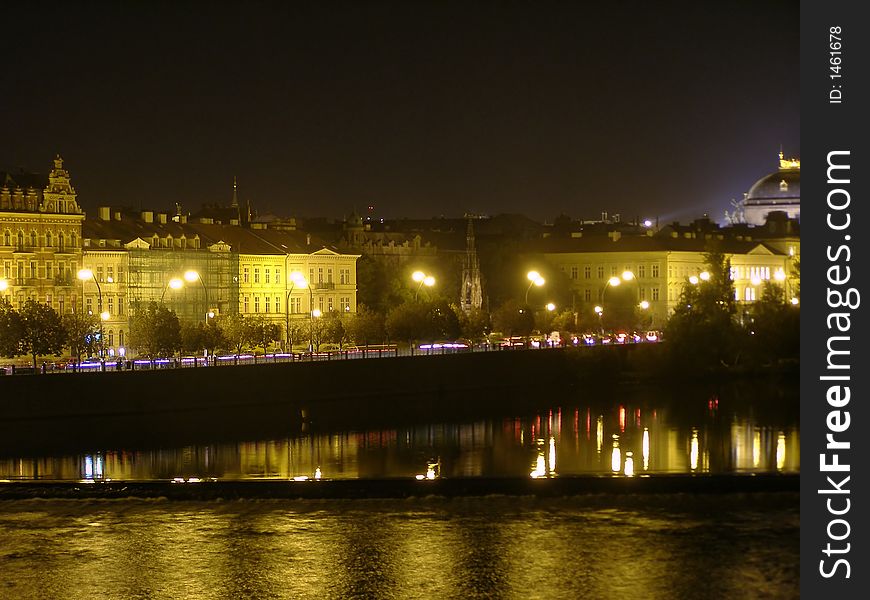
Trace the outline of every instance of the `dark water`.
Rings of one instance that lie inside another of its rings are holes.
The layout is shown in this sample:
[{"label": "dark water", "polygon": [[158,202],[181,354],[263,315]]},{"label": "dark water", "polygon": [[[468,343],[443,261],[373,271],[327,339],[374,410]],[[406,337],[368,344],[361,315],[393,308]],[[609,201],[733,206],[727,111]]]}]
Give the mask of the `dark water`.
[{"label": "dark water", "polygon": [[629,599],[716,598],[798,598],[799,511],[796,494],[739,495],[593,496],[556,499],[489,497],[445,500],[436,498],[404,500],[183,502],[130,500],[110,501],[0,501],[0,598],[63,598],[67,599],[188,598],[564,598]]},{"label": "dark water", "polygon": [[[400,416],[379,409],[343,418],[342,407],[304,419],[285,406],[252,409],[251,414],[164,415],[149,425],[110,419],[54,424],[67,429],[45,434],[42,425],[26,438],[32,449],[20,454],[14,445],[0,446],[0,480],[40,479],[71,480],[89,479],[164,480],[178,478],[256,479],[424,477],[604,475],[631,475],[687,473],[798,473],[800,468],[799,402],[797,390],[752,383],[744,385],[669,389],[665,387],[621,389],[611,392],[544,393],[521,403],[502,401],[499,397],[482,398],[475,412],[462,403],[408,414],[407,405]],[[53,449],[58,439],[78,439],[72,447]],[[42,436],[46,451],[33,441]]]},{"label": "dark water", "polygon": [[[0,598],[170,598],[571,598],[789,598],[798,596],[799,500],[797,494],[591,494],[559,498],[481,496],[449,499],[288,501],[0,500]],[[496,397],[390,409],[311,411],[305,417],[281,404],[236,414],[189,414],[32,424],[6,424],[0,440],[0,480],[114,480],[347,478],[608,475],[614,477],[667,474],[796,473],[800,470],[798,390],[751,383],[694,387],[616,388],[610,392],[540,390],[541,394],[521,399]]]}]

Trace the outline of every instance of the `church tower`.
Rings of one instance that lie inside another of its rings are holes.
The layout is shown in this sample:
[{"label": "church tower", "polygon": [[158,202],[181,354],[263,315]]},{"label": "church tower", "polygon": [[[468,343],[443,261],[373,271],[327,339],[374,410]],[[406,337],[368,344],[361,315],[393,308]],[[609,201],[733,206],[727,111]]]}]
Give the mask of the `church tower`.
[{"label": "church tower", "polygon": [[481,280],[478,257],[476,252],[474,231],[473,226],[473,219],[470,215],[468,219],[467,235],[466,239],[467,243],[463,269],[463,279],[461,289],[460,306],[467,315],[473,309],[481,309],[483,302],[483,297]]}]

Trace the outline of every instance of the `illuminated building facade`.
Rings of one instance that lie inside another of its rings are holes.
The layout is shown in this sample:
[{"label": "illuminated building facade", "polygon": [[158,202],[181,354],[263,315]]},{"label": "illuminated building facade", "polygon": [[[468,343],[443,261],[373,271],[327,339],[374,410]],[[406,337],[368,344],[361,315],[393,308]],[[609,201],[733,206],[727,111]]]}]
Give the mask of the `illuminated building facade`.
[{"label": "illuminated building facade", "polygon": [[779,152],[779,170],[758,180],[744,196],[743,200],[735,205],[735,212],[726,215],[733,224],[745,223],[751,225],[763,225],[771,211],[778,211],[785,212],[789,218],[800,220],[800,160],[795,158],[784,158],[783,152]]},{"label": "illuminated building facade", "polygon": [[[130,315],[154,302],[162,302],[184,321],[204,320],[224,314],[236,314],[264,316],[284,328],[291,319],[308,319],[315,308],[323,314],[332,311],[356,313],[356,255],[342,254],[310,235],[299,232],[213,223],[212,219],[191,223],[185,216],[143,211],[136,213],[100,206],[97,219],[85,220],[83,227],[84,249],[83,265],[94,273],[97,285],[89,279],[80,283],[85,307],[97,307],[102,298],[102,308],[112,315],[104,324],[108,355],[125,355]],[[305,277],[305,288],[298,283],[298,273]]]},{"label": "illuminated building facade", "polygon": [[4,296],[19,310],[28,298],[50,305],[63,314],[75,311],[79,297],[76,275],[82,260],[81,225],[85,217],[76,200],[77,194],[71,184],[69,174],[64,168],[62,158],[57,156],[47,179],[37,174],[25,173],[0,173],[0,278],[3,282],[0,296]]},{"label": "illuminated building facade", "polygon": [[682,288],[691,282],[698,282],[707,268],[704,255],[715,244],[730,262],[736,300],[741,303],[750,303],[760,298],[762,285],[768,281],[785,286],[787,295],[795,284],[791,275],[795,258],[768,243],[739,236],[735,238],[723,233],[705,233],[675,226],[664,229],[655,234],[626,236],[618,235],[545,239],[542,246],[543,257],[560,270],[570,282],[576,312],[590,316],[595,306],[606,306],[611,289],[610,279],[631,272],[632,278],[619,284],[633,290],[637,304],[648,303],[645,314],[651,328],[660,329],[678,304]]}]

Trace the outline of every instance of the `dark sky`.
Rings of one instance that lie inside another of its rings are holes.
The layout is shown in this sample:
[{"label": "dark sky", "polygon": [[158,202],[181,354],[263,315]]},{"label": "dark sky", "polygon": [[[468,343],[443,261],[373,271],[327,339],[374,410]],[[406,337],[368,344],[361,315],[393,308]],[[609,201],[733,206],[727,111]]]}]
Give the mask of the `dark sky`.
[{"label": "dark sky", "polygon": [[603,210],[622,215],[686,220],[707,211],[715,219],[758,178],[775,169],[780,144],[788,155],[800,155],[798,2],[754,2],[519,2],[331,2],[244,3],[77,2],[4,4],[4,32],[0,40],[5,67],[0,86],[4,131],[0,168],[47,172],[55,152],[63,155],[86,210],[105,204],[168,208],[179,202],[190,212],[205,202],[230,202],[234,174],[238,176],[240,194],[261,211],[285,215],[338,217],[373,204],[378,218],[513,212],[550,220],[560,213],[592,219]]}]

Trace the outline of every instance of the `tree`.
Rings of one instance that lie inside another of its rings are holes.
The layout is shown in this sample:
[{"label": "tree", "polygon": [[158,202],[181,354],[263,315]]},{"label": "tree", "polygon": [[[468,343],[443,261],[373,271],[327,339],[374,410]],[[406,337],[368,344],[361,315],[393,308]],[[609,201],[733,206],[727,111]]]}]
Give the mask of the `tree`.
[{"label": "tree", "polygon": [[256,315],[247,319],[246,326],[248,343],[254,347],[262,347],[265,355],[269,346],[281,339],[281,327],[272,321],[261,315]]},{"label": "tree", "polygon": [[666,327],[665,336],[668,341],[667,347],[674,365],[682,369],[706,369],[722,365],[733,365],[739,360],[741,347],[741,331],[733,319],[735,311],[733,284],[730,278],[730,262],[718,250],[712,250],[705,254],[709,278],[696,284],[685,283],[677,306]]},{"label": "tree", "polygon": [[136,348],[138,353],[151,359],[159,357],[170,357],[180,350],[182,346],[180,323],[176,314],[164,305],[151,302],[144,310],[140,310],[131,318],[130,331],[130,345]]},{"label": "tree", "polygon": [[36,370],[38,355],[55,355],[61,352],[66,341],[66,334],[60,316],[52,307],[28,298],[20,313],[22,335],[21,340],[21,351],[31,356],[33,360],[33,366]]},{"label": "tree", "polygon": [[64,314],[61,321],[66,333],[66,343],[67,347],[70,351],[71,356],[75,357],[77,365],[81,362],[82,354],[92,355],[96,349],[96,341],[99,330],[99,323],[96,316],[92,315],[75,313]]},{"label": "tree", "polygon": [[408,302],[396,307],[388,314],[385,325],[390,338],[407,342],[420,341],[435,341],[439,339],[454,340],[460,335],[459,319],[453,309],[444,301],[438,302]]},{"label": "tree", "polygon": [[383,315],[372,310],[368,307],[362,304],[358,306],[357,313],[349,318],[345,324],[345,328],[350,339],[358,345],[365,345],[382,343],[385,335],[385,327]]},{"label": "tree", "polygon": [[467,313],[460,309],[454,308],[454,310],[457,314],[459,322],[461,336],[472,341],[480,341],[491,329],[490,315],[481,309],[473,308]]},{"label": "tree", "polygon": [[0,354],[6,357],[14,357],[21,354],[21,339],[23,334],[21,318],[17,311],[5,300],[0,300]]},{"label": "tree", "polygon": [[526,336],[530,335],[534,327],[534,316],[530,308],[513,300],[508,300],[497,309],[493,315],[493,325],[496,330],[509,337],[514,336]]},{"label": "tree", "polygon": [[219,327],[220,327],[226,349],[230,350],[237,356],[241,354],[242,350],[250,341],[250,337],[245,317],[241,314],[232,314],[228,315],[223,315],[217,318]]},{"label": "tree", "polygon": [[351,339],[348,329],[348,325],[352,318],[337,311],[330,311],[321,318],[323,325],[323,330],[322,337],[325,342],[339,345],[339,350]]}]

